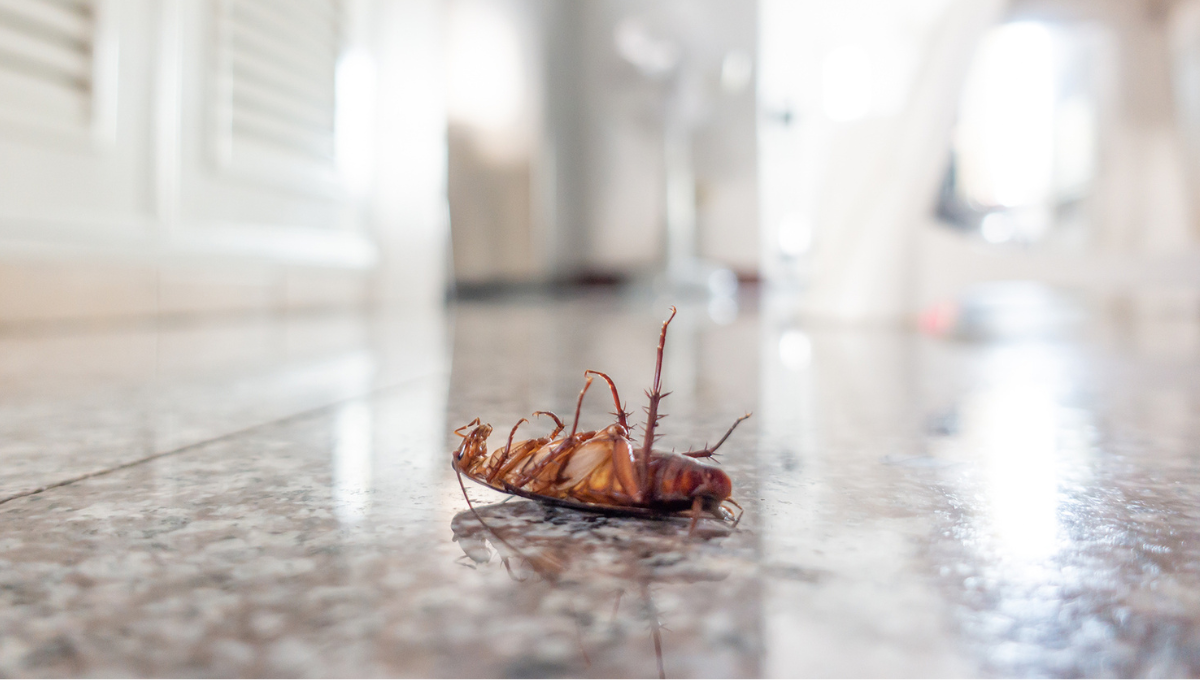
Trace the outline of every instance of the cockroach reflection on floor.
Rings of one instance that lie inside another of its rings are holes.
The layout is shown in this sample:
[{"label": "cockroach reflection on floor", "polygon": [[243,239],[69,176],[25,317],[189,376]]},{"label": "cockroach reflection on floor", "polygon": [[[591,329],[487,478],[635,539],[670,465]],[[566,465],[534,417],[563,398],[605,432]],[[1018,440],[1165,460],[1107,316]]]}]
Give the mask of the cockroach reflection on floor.
[{"label": "cockroach reflection on floor", "polygon": [[[661,379],[664,349],[668,327],[678,311],[672,306],[660,333],[652,388],[646,393],[649,400],[641,443],[636,443],[615,383],[606,373],[587,369],[569,435],[559,438],[566,425],[551,411],[537,411],[532,415],[551,418],[556,426],[548,436],[514,441],[518,428],[528,420],[523,418],[511,428],[506,446],[488,453],[486,441],[493,429],[477,418],[454,432],[464,440],[453,453],[452,466],[461,475],[495,490],[548,503],[596,512],[658,517],[689,511],[692,520],[689,531],[694,533],[697,521],[705,515],[736,524],[740,519],[741,507],[731,496],[733,483],[724,471],[707,461],[750,414],[739,416],[714,446],[679,453],[654,450],[663,397]],[[596,376],[609,385],[615,407],[616,422],[600,430],[580,432],[578,427],[583,399]]]},{"label": "cockroach reflection on floor", "polygon": [[[720,542],[734,532],[727,524],[703,526],[706,540],[702,545],[689,541],[676,526],[638,521],[633,518],[582,515],[535,502],[521,501],[471,508],[457,514],[450,523],[454,540],[464,553],[459,563],[476,570],[501,564],[512,579],[547,605],[537,607],[540,616],[552,616],[544,625],[554,629],[553,617],[565,615],[573,622],[579,655],[575,672],[565,668],[564,675],[580,675],[583,668],[613,676],[637,667],[640,646],[634,632],[643,625],[648,629],[659,677],[666,677],[664,645],[694,646],[697,632],[676,614],[659,612],[653,592],[656,587],[685,593],[689,603],[712,603],[714,594],[705,584],[723,581],[731,574],[732,562]],[[673,616],[680,626],[673,638],[664,639],[665,623]],[[614,642],[628,638],[629,646],[614,647]],[[621,536],[613,541],[614,530]]]}]

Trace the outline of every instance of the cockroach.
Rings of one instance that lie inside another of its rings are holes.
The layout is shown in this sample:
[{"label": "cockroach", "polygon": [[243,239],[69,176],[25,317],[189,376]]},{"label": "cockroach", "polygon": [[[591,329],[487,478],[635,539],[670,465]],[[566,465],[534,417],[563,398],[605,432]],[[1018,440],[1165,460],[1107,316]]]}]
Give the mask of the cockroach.
[{"label": "cockroach", "polygon": [[[452,466],[457,473],[474,481],[495,490],[543,502],[594,512],[659,517],[690,510],[692,533],[703,513],[722,520],[740,521],[742,507],[731,497],[732,483],[725,471],[707,462],[741,422],[750,417],[749,413],[737,418],[717,443],[710,447],[678,453],[654,450],[661,401],[668,395],[662,392],[661,375],[667,330],[677,311],[671,306],[670,315],[662,325],[652,386],[646,393],[648,400],[642,443],[636,443],[614,381],[604,373],[590,369],[584,372],[585,382],[577,401],[574,420],[569,435],[559,438],[566,425],[551,411],[535,411],[533,417],[546,416],[556,423],[548,436],[513,441],[518,428],[529,420],[522,418],[511,429],[505,446],[488,454],[486,441],[493,431],[490,425],[477,418],[454,432],[464,440],[452,454]],[[616,422],[600,430],[580,432],[578,428],[583,398],[597,375],[609,385],[615,407]],[[727,503],[739,510],[736,516],[724,507]]]}]

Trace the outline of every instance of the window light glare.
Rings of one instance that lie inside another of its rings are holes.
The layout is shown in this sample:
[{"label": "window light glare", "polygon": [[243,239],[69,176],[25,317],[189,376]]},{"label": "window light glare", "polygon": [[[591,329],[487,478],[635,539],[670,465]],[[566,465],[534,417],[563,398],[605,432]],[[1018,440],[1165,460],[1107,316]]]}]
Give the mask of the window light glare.
[{"label": "window light glare", "polygon": [[376,73],[373,60],[361,50],[351,50],[339,59],[336,70],[335,92],[336,102],[335,137],[337,167],[348,190],[355,196],[364,196],[370,191],[373,172],[373,155],[375,90]]},{"label": "window light glare", "polygon": [[449,20],[448,51],[448,115],[452,120],[490,131],[503,131],[515,125],[520,118],[523,84],[520,39],[513,21],[489,3],[479,2],[461,2],[455,4]]},{"label": "window light glare", "polygon": [[867,116],[873,105],[874,77],[870,55],[862,45],[848,44],[831,51],[822,62],[822,103],[825,115],[834,122],[846,122],[861,119]]}]

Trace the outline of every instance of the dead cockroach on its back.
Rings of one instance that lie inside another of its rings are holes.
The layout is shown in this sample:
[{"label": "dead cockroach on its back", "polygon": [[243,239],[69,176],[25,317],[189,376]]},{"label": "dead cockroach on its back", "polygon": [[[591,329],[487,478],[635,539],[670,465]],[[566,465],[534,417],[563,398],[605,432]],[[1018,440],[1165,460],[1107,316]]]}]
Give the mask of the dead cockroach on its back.
[{"label": "dead cockroach on its back", "polygon": [[[659,516],[690,510],[693,531],[700,516],[705,513],[720,519],[740,519],[740,506],[731,498],[732,482],[723,470],[699,459],[710,458],[748,414],[739,417],[715,446],[679,453],[654,450],[661,400],[666,396],[661,389],[662,362],[667,329],[677,310],[672,306],[669,318],[662,324],[652,387],[648,392],[647,419],[641,444],[635,442],[615,385],[609,376],[596,370],[585,371],[585,384],[580,394],[569,436],[558,438],[566,426],[559,417],[548,411],[536,411],[533,416],[548,416],[556,425],[548,436],[513,441],[518,427],[528,420],[520,419],[509,433],[507,445],[488,454],[486,441],[492,432],[492,426],[477,419],[455,431],[464,440],[453,453],[452,464],[456,472],[495,490],[545,502],[591,511],[650,516]],[[616,422],[601,430],[578,432],[581,403],[595,375],[608,382],[616,409]],[[723,506],[728,504],[739,509],[737,518]]]}]

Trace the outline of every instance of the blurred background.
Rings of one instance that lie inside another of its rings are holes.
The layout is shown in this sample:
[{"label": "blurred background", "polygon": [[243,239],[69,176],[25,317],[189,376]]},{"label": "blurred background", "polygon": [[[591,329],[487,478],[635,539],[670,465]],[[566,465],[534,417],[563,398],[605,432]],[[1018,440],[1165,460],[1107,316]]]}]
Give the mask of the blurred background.
[{"label": "blurred background", "polygon": [[[0,0],[0,519],[4,568],[0,581],[0,676],[647,676],[654,667],[647,606],[632,604],[636,578],[618,619],[602,560],[584,561],[558,583],[512,583],[497,562],[464,564],[450,531],[466,505],[447,458],[457,428],[477,417],[495,425],[491,450],[534,409],[573,412],[584,368],[608,371],[636,410],[655,361],[655,339],[669,304],[680,306],[663,356],[670,411],[664,448],[714,441],[735,417],[754,411],[721,452],[747,516],[737,533],[655,563],[667,670],[692,676],[1200,676],[1200,455],[1200,0]],[[593,391],[581,409],[583,428],[606,422],[612,405]],[[603,539],[612,556],[650,561],[639,542]],[[711,583],[694,582],[709,556],[720,562]]]},{"label": "blurred background", "polygon": [[621,286],[710,299],[717,317],[761,290],[769,304],[809,318],[916,323],[933,333],[1005,332],[979,324],[1040,325],[1049,306],[1065,304],[1138,315],[1195,316],[1200,310],[1197,191],[1200,181],[1200,3],[1189,0],[580,0],[310,0],[113,1],[3,0],[0,4],[0,324],[227,312],[441,306],[448,297],[581,286]]}]

